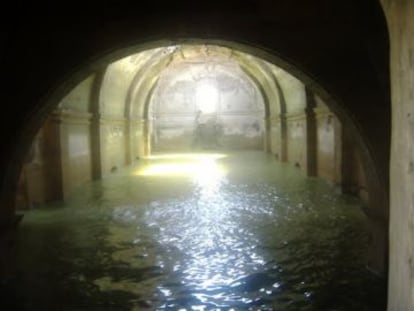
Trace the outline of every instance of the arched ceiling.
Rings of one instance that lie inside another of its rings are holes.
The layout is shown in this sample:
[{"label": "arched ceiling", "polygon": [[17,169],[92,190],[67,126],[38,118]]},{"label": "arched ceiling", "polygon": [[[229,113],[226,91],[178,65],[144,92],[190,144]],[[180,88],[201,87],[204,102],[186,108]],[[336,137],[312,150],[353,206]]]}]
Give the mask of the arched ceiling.
[{"label": "arched ceiling", "polygon": [[[3,113],[1,136],[2,148],[0,166],[2,188],[0,197],[4,206],[12,206],[15,185],[24,156],[29,149],[31,140],[45,118],[62,98],[78,83],[110,62],[140,50],[185,42],[206,42],[224,45],[257,55],[292,72],[313,89],[317,90],[335,113],[350,124],[351,130],[355,134],[368,162],[373,164],[372,170],[385,194],[388,187],[388,172],[390,132],[390,112],[388,36],[387,26],[379,0],[298,1],[288,0],[227,1],[217,0],[201,2],[187,1],[161,3],[153,1],[126,1],[119,0],[77,5],[47,2],[21,6],[19,2],[12,2],[7,15],[3,18],[5,47],[2,52],[3,89],[3,102],[8,104],[9,113]],[[125,96],[129,100],[130,90]]]},{"label": "arched ceiling", "polygon": [[248,106],[256,110],[264,110],[263,101],[259,90],[256,85],[240,68],[234,61],[223,59],[212,59],[201,58],[200,60],[194,59],[187,61],[178,60],[177,62],[173,61],[160,75],[153,94],[150,105],[152,109],[161,112],[166,109],[172,112],[176,109],[176,104],[179,104],[187,110],[195,111],[200,110],[204,112],[210,110],[215,111],[216,109],[223,110],[227,106],[233,106],[233,109],[243,110]]},{"label": "arched ceiling", "polygon": [[[265,101],[267,115],[278,115],[283,110],[280,105],[278,88],[289,93],[288,110],[302,110],[304,101],[300,100],[304,95],[304,86],[301,82],[285,71],[263,60],[251,55],[225,47],[210,45],[185,44],[152,49],[128,56],[109,65],[106,70],[100,93],[100,109],[102,114],[114,117],[145,118],[148,111],[149,98],[162,75],[168,74],[173,75],[201,65],[205,66],[204,75],[209,71],[221,70],[225,67],[227,72],[231,72],[235,75],[245,75],[260,92]],[[202,71],[196,70],[200,76]]]}]

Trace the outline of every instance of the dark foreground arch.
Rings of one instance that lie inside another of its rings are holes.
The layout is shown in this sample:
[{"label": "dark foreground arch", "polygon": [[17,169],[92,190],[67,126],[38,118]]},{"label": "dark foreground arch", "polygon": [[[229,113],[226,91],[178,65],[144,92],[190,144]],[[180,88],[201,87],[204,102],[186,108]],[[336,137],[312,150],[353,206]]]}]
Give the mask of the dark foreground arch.
[{"label": "dark foreground arch", "polygon": [[370,187],[370,192],[374,194],[369,211],[375,238],[377,262],[371,263],[375,270],[384,272],[386,265],[387,226],[388,220],[388,173],[390,130],[390,112],[388,74],[388,46],[386,26],[378,1],[327,1],[283,0],[276,2],[263,0],[246,2],[234,1],[209,1],[200,6],[186,1],[178,3],[166,2],[164,6],[148,1],[140,1],[133,4],[121,1],[78,6],[68,2],[66,8],[62,3],[47,7],[40,5],[35,8],[13,8],[6,28],[6,46],[2,49],[3,97],[4,108],[0,121],[1,154],[0,163],[0,214],[2,226],[7,226],[14,214],[14,200],[18,174],[32,137],[54,105],[78,83],[89,74],[100,69],[109,62],[144,49],[181,42],[191,42],[195,40],[227,46],[258,56],[287,70],[315,90],[343,122],[349,125],[358,141],[367,170]]}]

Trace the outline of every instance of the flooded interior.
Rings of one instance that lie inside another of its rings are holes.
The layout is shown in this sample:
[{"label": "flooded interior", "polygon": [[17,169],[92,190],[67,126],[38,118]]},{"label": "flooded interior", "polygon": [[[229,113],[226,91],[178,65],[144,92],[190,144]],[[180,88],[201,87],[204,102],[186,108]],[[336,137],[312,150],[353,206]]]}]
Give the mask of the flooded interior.
[{"label": "flooded interior", "polygon": [[43,204],[37,208],[26,212],[18,234],[17,294],[24,310],[330,310],[385,310],[386,282],[374,276],[364,267],[369,235],[367,219],[361,210],[362,201],[354,197],[341,194],[329,183],[319,178],[305,177],[302,171],[261,151],[234,152],[156,153],[141,160],[133,167],[122,169],[102,180],[88,182],[76,188],[64,202]]},{"label": "flooded interior", "polygon": [[381,214],[372,162],[365,154],[349,121],[336,115],[327,99],[290,73],[263,59],[229,47],[204,44],[181,44],[143,50],[112,62],[81,81],[57,103],[34,137],[17,185],[16,206],[25,215],[18,229],[15,300],[23,310],[321,310],[331,311],[386,310],[386,280],[377,276],[384,272],[383,227],[376,216]]}]

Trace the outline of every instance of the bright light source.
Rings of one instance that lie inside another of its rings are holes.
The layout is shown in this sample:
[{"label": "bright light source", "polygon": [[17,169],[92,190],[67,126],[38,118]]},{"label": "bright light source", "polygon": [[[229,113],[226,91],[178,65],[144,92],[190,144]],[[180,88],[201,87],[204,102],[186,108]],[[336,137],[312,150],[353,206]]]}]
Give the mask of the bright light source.
[{"label": "bright light source", "polygon": [[194,153],[196,154],[189,153],[187,154],[172,154],[154,155],[147,158],[153,163],[142,167],[134,174],[141,176],[181,176],[190,177],[203,192],[203,194],[208,195],[214,192],[221,185],[226,172],[222,165],[216,162],[218,160],[226,157],[226,154],[208,153]]},{"label": "bright light source", "polygon": [[151,160],[171,160],[169,161],[178,160],[185,160],[194,161],[210,159],[215,160],[221,159],[227,157],[227,155],[226,154],[214,153],[169,153],[167,154],[153,154],[144,158],[144,159]]},{"label": "bright light source", "polygon": [[225,172],[222,166],[218,164],[215,160],[211,159],[206,159],[199,162],[197,168],[193,172],[192,176],[193,180],[201,191],[201,196],[209,197],[214,196],[218,192],[220,187],[223,183]]},{"label": "bright light source", "polygon": [[199,184],[203,184],[210,185],[214,180],[222,177],[224,173],[222,166],[217,163],[213,158],[196,158],[192,159],[188,159],[184,161],[172,161],[161,163],[156,163],[145,166],[134,173],[135,175],[144,176],[191,176]]},{"label": "bright light source", "polygon": [[148,166],[136,173],[137,175],[144,176],[191,176],[200,170],[198,163],[193,163],[167,163],[153,164]]},{"label": "bright light source", "polygon": [[219,93],[217,88],[213,85],[209,83],[203,82],[197,86],[196,93],[196,100],[198,108],[204,113],[208,114],[213,112],[216,111],[218,102],[219,100]]}]

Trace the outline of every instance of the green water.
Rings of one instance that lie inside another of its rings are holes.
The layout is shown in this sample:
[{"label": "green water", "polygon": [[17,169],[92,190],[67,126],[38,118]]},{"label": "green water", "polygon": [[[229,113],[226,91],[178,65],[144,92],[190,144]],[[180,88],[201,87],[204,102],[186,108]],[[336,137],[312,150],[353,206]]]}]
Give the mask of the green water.
[{"label": "green water", "polygon": [[366,220],[356,199],[337,194],[332,186],[318,179],[305,178],[299,170],[278,162],[261,153],[250,152],[225,155],[174,156],[141,161],[140,167],[117,172],[102,181],[89,183],[75,190],[67,202],[50,204],[26,213],[19,232],[18,251],[18,296],[25,310],[328,310],[332,311],[385,310],[385,283],[368,273],[363,265],[369,237]]}]

